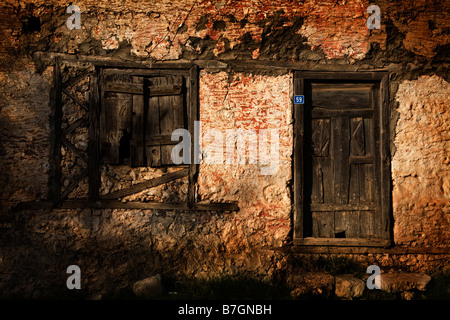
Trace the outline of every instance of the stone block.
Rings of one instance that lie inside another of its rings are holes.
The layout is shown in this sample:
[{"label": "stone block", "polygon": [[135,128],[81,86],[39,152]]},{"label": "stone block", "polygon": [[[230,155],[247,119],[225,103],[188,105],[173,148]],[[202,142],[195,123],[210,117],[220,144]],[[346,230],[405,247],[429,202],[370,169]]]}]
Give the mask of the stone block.
[{"label": "stone block", "polygon": [[324,298],[330,297],[332,295],[335,283],[335,279],[332,275],[325,273],[318,273],[308,272],[308,273],[297,275],[291,275],[287,280],[287,285],[292,289],[291,293],[291,297],[294,299],[306,294],[311,294],[316,296],[320,296]]},{"label": "stone block", "polygon": [[397,272],[393,273],[385,273],[380,275],[381,285],[381,289],[388,292],[393,293],[397,293],[417,289],[415,290],[425,291],[427,285],[431,279],[431,276],[423,273],[404,273]]},{"label": "stone block", "polygon": [[140,298],[149,299],[154,298],[161,294],[162,292],[162,288],[161,275],[157,274],[159,275],[152,276],[136,282],[133,286],[133,293],[134,293],[136,297]]},{"label": "stone block", "polygon": [[366,285],[364,281],[360,279],[356,278],[351,275],[339,275],[335,277],[335,295],[340,298],[349,299],[356,298],[362,296],[364,290]]}]

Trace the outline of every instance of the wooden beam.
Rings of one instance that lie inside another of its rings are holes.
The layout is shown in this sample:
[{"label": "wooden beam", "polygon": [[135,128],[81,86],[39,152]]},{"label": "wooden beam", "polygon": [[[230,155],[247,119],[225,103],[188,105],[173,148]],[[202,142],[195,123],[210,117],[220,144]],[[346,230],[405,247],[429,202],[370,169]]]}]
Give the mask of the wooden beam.
[{"label": "wooden beam", "polygon": [[386,72],[374,71],[365,71],[351,72],[341,71],[343,72],[335,71],[331,72],[321,71],[299,71],[295,73],[298,77],[303,78],[306,80],[337,80],[360,81],[380,81],[386,74]]},{"label": "wooden beam", "polygon": [[390,240],[380,239],[356,238],[312,238],[308,237],[306,238],[298,239],[294,239],[294,245],[322,246],[357,246],[378,247],[388,247],[392,244]]},{"label": "wooden beam", "polygon": [[374,204],[361,204],[357,203],[359,204],[310,204],[310,210],[315,212],[317,211],[321,212],[328,211],[369,211],[376,210],[376,205]]},{"label": "wooden beam", "polygon": [[56,208],[61,209],[77,209],[82,208],[105,209],[134,209],[149,210],[153,209],[164,210],[195,211],[238,211],[239,209],[237,203],[197,203],[190,206],[186,203],[176,203],[172,204],[170,203],[148,202],[123,202],[115,200],[92,201],[76,199],[77,200],[67,200],[63,202],[58,206],[54,206],[51,202],[28,202],[19,204],[14,208],[17,210],[51,210]]},{"label": "wooden beam", "polygon": [[186,68],[178,69],[151,69],[145,68],[147,69],[135,68],[125,68],[127,69],[112,67],[106,67],[102,68],[104,75],[126,75],[130,76],[149,77],[159,77],[176,76],[180,76],[189,77],[189,68],[185,69]]},{"label": "wooden beam", "polygon": [[169,135],[149,135],[151,136],[147,136],[145,140],[145,145],[148,146],[157,146],[162,144],[165,145],[175,145],[181,142],[179,141],[172,141],[171,138],[173,136]]},{"label": "wooden beam", "polygon": [[293,246],[275,247],[268,247],[264,249],[286,253],[313,254],[386,254],[399,255],[422,254],[429,254],[446,255],[450,254],[450,247],[411,247],[395,246],[390,248],[380,247],[369,247],[365,246],[357,247],[323,246],[317,246],[291,245]]},{"label": "wooden beam", "polygon": [[89,122],[87,113],[86,112],[83,116],[72,123],[63,131],[63,135],[67,135],[71,133],[77,129],[77,128],[82,127],[88,124]]},{"label": "wooden beam", "polygon": [[84,162],[87,164],[88,164],[88,160],[81,150],[74,146],[68,139],[63,136],[61,136],[61,142],[67,147],[77,156]]},{"label": "wooden beam", "polygon": [[69,79],[61,85],[65,88],[70,87],[71,87],[79,83],[80,82],[89,75],[92,72],[89,68],[87,69],[77,76],[73,77]]},{"label": "wooden beam", "polygon": [[313,107],[311,111],[311,118],[337,117],[372,117],[373,115],[373,110],[369,109],[338,109],[340,110],[333,109],[329,109]]},{"label": "wooden beam", "polygon": [[130,83],[120,83],[108,82],[105,87],[105,91],[110,92],[114,92],[130,94],[138,94],[142,95],[144,93],[144,89],[142,84]]},{"label": "wooden beam", "polygon": [[[194,124],[199,118],[199,110],[198,103],[199,105],[198,70],[198,66],[193,66],[190,70],[188,93],[188,130],[190,134],[195,136],[194,132],[195,132]],[[189,170],[189,181],[187,199],[188,197],[188,205],[192,207],[195,202],[195,188],[198,171],[198,166],[196,158],[197,157],[195,145],[199,142],[194,140],[196,139],[191,139],[191,154]]]},{"label": "wooden beam", "polygon": [[390,112],[389,89],[388,75],[386,73],[381,82],[380,88],[378,96],[379,98],[378,106],[380,110],[380,122],[381,146],[380,159],[381,181],[381,234],[386,239],[392,239],[393,235],[392,220],[393,222],[392,209],[392,201],[391,197],[392,191],[392,186],[390,164],[390,139],[389,126]]},{"label": "wooden beam", "polygon": [[62,92],[65,94],[70,98],[82,108],[86,111],[88,111],[88,107],[85,103],[81,101],[70,93],[69,91],[64,88],[63,87]]},{"label": "wooden beam", "polygon": [[[304,230],[304,217],[303,194],[304,187],[303,178],[303,165],[304,131],[304,104],[293,104],[293,116],[294,122],[293,143],[294,147],[293,154],[293,167],[294,187],[293,189],[294,205],[293,226],[294,238],[303,238]],[[294,79],[294,95],[305,95],[304,80],[300,78],[296,75]]]},{"label": "wooden beam", "polygon": [[166,174],[160,177],[155,178],[144,182],[133,185],[127,188],[115,191],[105,195],[100,196],[101,199],[116,199],[148,189],[172,181],[188,176],[190,170],[186,168],[172,173]]},{"label": "wooden beam", "polygon": [[77,177],[67,188],[61,195],[61,201],[65,200],[68,196],[78,185],[87,175],[88,177],[88,173],[87,171],[83,171],[82,174]]}]

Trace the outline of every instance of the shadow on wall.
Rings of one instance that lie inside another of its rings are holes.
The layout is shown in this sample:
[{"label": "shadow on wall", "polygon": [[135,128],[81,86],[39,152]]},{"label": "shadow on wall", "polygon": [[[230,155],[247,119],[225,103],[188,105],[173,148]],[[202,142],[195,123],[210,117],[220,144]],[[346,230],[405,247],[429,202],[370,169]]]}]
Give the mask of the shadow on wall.
[{"label": "shadow on wall", "polygon": [[[10,228],[2,230],[0,238],[1,255],[0,274],[0,298],[65,299],[81,299],[116,291],[144,278],[157,274],[181,274],[191,277],[225,273],[236,275],[250,269],[246,260],[253,261],[245,251],[240,254],[230,254],[218,235],[213,239],[208,232],[213,228],[212,223],[220,224],[226,217],[215,217],[216,221],[203,224],[199,218],[202,213],[183,213],[165,212],[161,210],[149,211],[95,210],[85,209],[84,210],[24,211],[15,214],[15,219]],[[66,279],[71,275],[65,272],[70,265],[78,265],[81,270],[81,290],[69,290],[66,286]],[[257,272],[266,267],[257,262],[253,270]]]}]

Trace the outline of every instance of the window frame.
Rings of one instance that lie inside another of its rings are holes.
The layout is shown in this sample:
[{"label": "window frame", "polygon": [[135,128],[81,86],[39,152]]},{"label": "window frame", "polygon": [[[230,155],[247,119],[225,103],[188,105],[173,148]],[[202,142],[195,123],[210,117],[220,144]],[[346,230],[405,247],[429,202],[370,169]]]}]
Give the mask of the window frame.
[{"label": "window frame", "polygon": [[[30,209],[52,209],[56,208],[71,209],[81,208],[104,209],[150,209],[196,211],[239,211],[238,202],[216,203],[196,203],[196,182],[199,166],[195,160],[195,153],[191,151],[191,161],[186,168],[151,179],[107,195],[99,195],[101,182],[100,175],[101,162],[100,143],[100,109],[102,102],[102,70],[116,68],[125,72],[143,75],[162,75],[181,74],[186,75],[186,86],[189,93],[189,115],[188,128],[189,132],[194,132],[194,124],[199,118],[199,65],[188,62],[179,62],[143,63],[111,61],[103,59],[97,60],[93,59],[83,60],[64,58],[54,58],[54,84],[52,89],[50,102],[51,108],[51,147],[49,163],[48,200],[40,202],[27,202],[19,204],[17,208]],[[186,201],[178,203],[144,202],[137,201],[123,202],[116,199],[123,196],[134,193],[188,176],[188,192]],[[61,187],[63,179],[61,167],[61,145],[66,146],[84,162],[85,167],[80,175],[74,178],[67,189],[62,192]],[[79,119],[70,124],[68,129],[61,129],[64,106],[63,95],[67,96],[84,110],[85,114]],[[64,136],[68,131],[72,132],[81,126],[87,127],[89,141],[85,157],[80,150],[72,146]],[[87,77],[89,81],[89,93],[85,101],[80,101],[67,90],[68,86],[75,85]],[[88,181],[88,194],[86,198],[68,199],[68,196],[79,184],[86,177]],[[74,68],[78,71],[75,76],[63,81],[63,74],[66,65]],[[194,137],[191,141],[191,149],[197,142]]]},{"label": "window frame", "polygon": [[306,237],[304,234],[305,220],[303,199],[304,187],[304,165],[305,129],[305,104],[297,104],[292,100],[293,110],[293,181],[293,244],[303,246],[348,246],[387,247],[392,244],[392,218],[390,160],[389,125],[389,99],[388,72],[384,71],[366,72],[324,72],[302,71],[293,71],[293,95],[306,95],[305,85],[309,82],[328,80],[346,82],[368,81],[378,82],[380,87],[378,100],[379,138],[379,158],[374,160],[380,165],[375,174],[379,174],[380,184],[380,218],[381,228],[380,238],[373,239],[355,238],[320,238]]}]

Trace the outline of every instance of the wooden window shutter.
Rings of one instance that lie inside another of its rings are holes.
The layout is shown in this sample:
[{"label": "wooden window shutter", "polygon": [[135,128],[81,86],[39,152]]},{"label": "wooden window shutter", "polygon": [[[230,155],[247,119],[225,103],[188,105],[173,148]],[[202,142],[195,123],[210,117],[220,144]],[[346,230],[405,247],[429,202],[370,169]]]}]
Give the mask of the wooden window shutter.
[{"label": "wooden window shutter", "polygon": [[126,75],[112,74],[107,76],[103,84],[103,96],[101,108],[100,122],[101,132],[100,138],[102,159],[102,163],[115,164],[130,164],[133,166],[143,165],[144,143],[143,139],[144,99],[143,77],[130,76]]},{"label": "wooden window shutter", "polygon": [[184,80],[182,76],[168,76],[166,77],[153,77],[145,80],[145,89],[148,102],[148,111],[146,115],[145,130],[145,136],[146,158],[147,166],[155,167],[168,165],[172,165],[171,152],[174,145],[180,143],[177,141],[171,141],[171,135],[174,130],[180,128],[186,128],[187,120],[184,96]]},{"label": "wooden window shutter", "polygon": [[102,162],[110,164],[128,164],[133,167],[144,166],[158,167],[172,165],[171,152],[173,147],[179,141],[171,141],[172,132],[179,128],[187,128],[187,109],[185,105],[185,85],[183,76],[161,76],[151,77],[133,76],[121,74],[108,74],[103,81],[103,94],[101,114],[101,140]]}]

